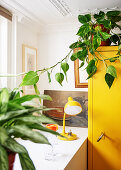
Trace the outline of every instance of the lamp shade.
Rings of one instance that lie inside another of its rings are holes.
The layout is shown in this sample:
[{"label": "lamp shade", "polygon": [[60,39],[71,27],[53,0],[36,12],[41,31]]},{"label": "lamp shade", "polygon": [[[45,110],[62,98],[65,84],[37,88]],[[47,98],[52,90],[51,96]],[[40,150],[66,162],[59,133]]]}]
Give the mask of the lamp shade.
[{"label": "lamp shade", "polygon": [[73,115],[71,116],[79,114],[82,110],[82,108],[81,104],[76,101],[75,102],[71,96],[70,98],[69,96],[68,101],[65,106],[64,109],[65,113],[69,115]]}]

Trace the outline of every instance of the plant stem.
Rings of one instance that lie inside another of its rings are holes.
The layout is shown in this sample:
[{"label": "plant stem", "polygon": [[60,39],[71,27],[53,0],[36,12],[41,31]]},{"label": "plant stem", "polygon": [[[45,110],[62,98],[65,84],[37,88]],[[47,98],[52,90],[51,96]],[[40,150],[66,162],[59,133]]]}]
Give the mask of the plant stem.
[{"label": "plant stem", "polygon": [[63,62],[64,60],[68,58],[72,51],[71,49],[70,51],[66,56],[66,57],[62,59],[62,60],[58,62],[54,65],[50,67],[45,69],[46,68],[38,70],[36,71],[38,72],[42,72],[43,70],[43,73],[49,70],[54,68],[55,67],[59,64]]},{"label": "plant stem", "polygon": [[2,75],[0,73],[0,77],[16,77],[21,76],[26,74],[28,72],[22,72],[24,73],[16,74],[17,75],[12,74],[8,74]]},{"label": "plant stem", "polygon": [[105,61],[105,60],[100,53],[96,50],[96,51],[100,56],[101,57],[105,67],[105,69],[107,69],[107,65]]},{"label": "plant stem", "polygon": [[[48,68],[40,69],[41,70],[36,70],[36,72],[42,72],[39,74],[41,74],[51,69],[54,69],[57,65],[61,63],[66,59],[68,59],[69,55],[71,54],[72,50],[70,50],[68,54],[67,54],[65,58],[64,58],[60,61],[58,62],[54,65]],[[21,76],[27,74],[27,72],[22,72],[24,73],[16,74],[17,75],[12,74],[0,75],[0,77],[16,77]]]}]

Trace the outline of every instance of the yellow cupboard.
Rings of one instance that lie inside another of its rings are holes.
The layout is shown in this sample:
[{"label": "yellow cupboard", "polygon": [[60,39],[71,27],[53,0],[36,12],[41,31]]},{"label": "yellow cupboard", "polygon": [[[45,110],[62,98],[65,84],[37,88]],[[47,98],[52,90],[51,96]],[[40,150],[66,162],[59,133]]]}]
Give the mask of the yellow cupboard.
[{"label": "yellow cupboard", "polygon": [[[98,67],[98,69],[95,75],[89,80],[88,93],[89,104],[88,105],[88,159],[88,170],[121,170],[121,63],[118,61],[114,62],[107,62],[108,65],[113,65],[116,67],[117,71],[117,77],[114,81],[112,87],[109,89],[108,85],[106,83],[104,78],[105,76],[105,67],[103,63],[104,62],[99,62]],[[118,47],[116,46],[107,46],[102,47],[99,47],[98,50],[103,56],[110,58],[110,57],[114,57],[117,53]],[[96,55],[100,58],[100,55],[97,53]]]}]

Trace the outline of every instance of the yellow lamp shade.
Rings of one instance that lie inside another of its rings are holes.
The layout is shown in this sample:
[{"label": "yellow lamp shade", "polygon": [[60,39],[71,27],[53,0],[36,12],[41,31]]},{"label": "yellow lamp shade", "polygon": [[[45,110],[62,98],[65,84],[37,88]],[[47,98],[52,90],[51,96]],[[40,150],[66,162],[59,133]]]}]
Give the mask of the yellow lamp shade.
[{"label": "yellow lamp shade", "polygon": [[76,101],[75,102],[71,96],[70,98],[69,96],[68,101],[65,106],[64,109],[65,113],[69,115],[73,115],[71,116],[79,114],[82,110],[82,108],[81,104]]}]

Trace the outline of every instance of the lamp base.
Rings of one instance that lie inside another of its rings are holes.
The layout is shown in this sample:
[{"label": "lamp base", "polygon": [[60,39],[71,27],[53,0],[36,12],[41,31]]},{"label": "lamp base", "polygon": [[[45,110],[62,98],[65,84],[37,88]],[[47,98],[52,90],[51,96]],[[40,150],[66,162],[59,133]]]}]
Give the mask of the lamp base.
[{"label": "lamp base", "polygon": [[61,140],[69,141],[76,140],[78,138],[77,135],[72,133],[70,136],[68,133],[61,133],[62,136],[64,136],[64,137],[58,136],[57,138]]}]

